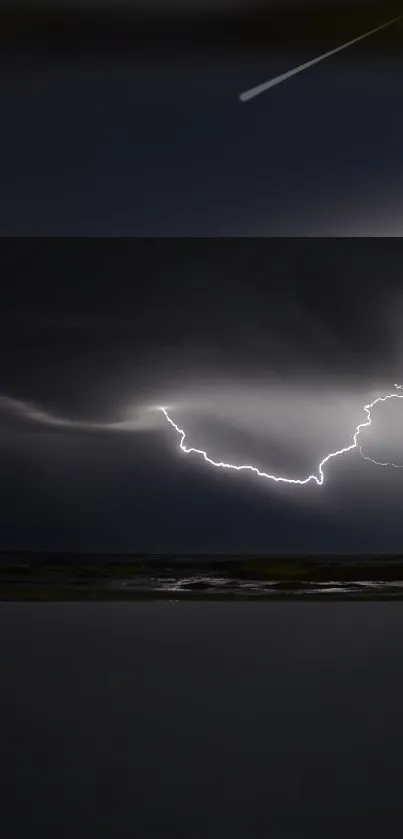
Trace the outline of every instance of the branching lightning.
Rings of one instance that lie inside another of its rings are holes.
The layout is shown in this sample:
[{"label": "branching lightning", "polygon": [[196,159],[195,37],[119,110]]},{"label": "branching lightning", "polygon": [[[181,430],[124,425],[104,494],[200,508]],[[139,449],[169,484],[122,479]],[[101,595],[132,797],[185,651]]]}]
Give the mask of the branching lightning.
[{"label": "branching lightning", "polygon": [[[260,477],[277,482],[292,484],[305,485],[314,480],[319,487],[324,483],[323,467],[328,461],[357,448],[363,458],[379,466],[392,466],[396,468],[403,468],[403,464],[396,464],[392,462],[381,463],[363,454],[361,446],[358,441],[358,437],[362,429],[371,425],[371,409],[379,403],[384,402],[392,398],[403,398],[403,393],[392,392],[384,396],[379,396],[370,403],[364,406],[364,410],[367,416],[366,420],[358,425],[353,436],[353,441],[350,445],[328,454],[320,461],[316,474],[312,474],[303,479],[289,478],[278,476],[264,472],[252,465],[239,465],[215,461],[209,457],[205,451],[191,447],[185,446],[186,432],[176,424],[170,416],[166,408],[159,406],[166,419],[180,437],[180,449],[187,454],[194,453],[202,456],[206,462],[216,467],[238,471],[251,471]],[[403,386],[397,384],[393,386],[399,390],[403,390]]]}]

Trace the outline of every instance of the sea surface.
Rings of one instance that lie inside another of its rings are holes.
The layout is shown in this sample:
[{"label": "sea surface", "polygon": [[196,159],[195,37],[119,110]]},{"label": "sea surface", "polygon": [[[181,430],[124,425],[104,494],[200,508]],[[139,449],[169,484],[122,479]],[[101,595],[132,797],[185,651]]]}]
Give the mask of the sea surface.
[{"label": "sea surface", "polygon": [[397,600],[403,598],[403,562],[401,556],[345,556],[289,557],[189,555],[149,556],[132,555],[114,556],[42,553],[11,554],[0,554],[0,600],[8,601],[36,600],[40,601],[83,600],[119,601],[148,599],[165,600],[201,599],[210,600],[305,600],[320,599],[371,600],[378,599]]}]

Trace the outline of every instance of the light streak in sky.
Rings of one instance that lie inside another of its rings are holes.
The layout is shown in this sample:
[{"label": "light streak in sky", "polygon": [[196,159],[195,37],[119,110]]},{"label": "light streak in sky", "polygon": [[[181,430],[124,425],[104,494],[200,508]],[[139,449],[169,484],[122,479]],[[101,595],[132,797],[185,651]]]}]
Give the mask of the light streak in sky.
[{"label": "light streak in sky", "polygon": [[[323,466],[331,459],[357,448],[364,460],[368,460],[377,465],[384,466],[392,466],[396,468],[403,468],[403,464],[396,464],[392,462],[381,463],[363,454],[361,446],[358,442],[358,437],[362,428],[371,426],[371,409],[379,403],[384,402],[392,398],[403,398],[403,393],[392,392],[384,396],[379,396],[363,408],[367,415],[367,420],[357,425],[356,430],[353,436],[353,441],[350,445],[328,454],[320,461],[316,475],[312,474],[303,479],[295,479],[277,476],[264,472],[252,465],[238,465],[215,461],[209,457],[205,451],[183,445],[186,438],[186,432],[176,424],[170,416],[166,408],[162,406],[159,407],[168,422],[180,436],[180,449],[187,454],[193,453],[201,455],[206,462],[216,467],[241,471],[251,471],[260,477],[274,481],[292,484],[305,485],[314,480],[319,487],[324,483]],[[393,384],[396,389],[403,390],[403,385]]]},{"label": "light streak in sky", "polygon": [[244,92],[239,95],[239,100],[243,102],[247,101],[266,91],[284,81],[315,65],[329,57],[330,57],[360,41],[402,19],[403,15],[399,15],[391,20],[331,50],[276,77],[266,82],[260,84]]}]

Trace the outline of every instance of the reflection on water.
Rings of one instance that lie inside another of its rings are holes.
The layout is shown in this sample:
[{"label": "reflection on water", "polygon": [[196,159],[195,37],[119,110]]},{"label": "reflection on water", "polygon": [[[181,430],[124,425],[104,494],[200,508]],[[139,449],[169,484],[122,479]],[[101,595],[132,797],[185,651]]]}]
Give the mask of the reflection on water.
[{"label": "reflection on water", "polygon": [[0,591],[0,600],[101,600],[172,599],[172,594],[177,599],[213,599],[217,600],[236,599],[283,599],[335,598],[340,599],[403,599],[403,580],[367,580],[351,581],[329,580],[325,581],[277,580],[248,580],[206,575],[182,576],[161,576],[148,574],[125,579],[120,576],[94,580],[95,579],[60,578],[56,581],[43,576],[30,577],[29,581],[15,579],[2,580]]},{"label": "reflection on water", "polygon": [[179,595],[204,594],[219,598],[225,596],[267,598],[283,598],[308,597],[312,595],[340,595],[356,597],[403,597],[403,581],[355,581],[347,583],[338,581],[317,582],[313,581],[308,582],[239,580],[208,576],[176,577],[165,578],[148,576],[138,579],[111,581],[112,588],[118,587],[128,592],[147,593],[175,593]]},{"label": "reflection on water", "polygon": [[149,599],[160,600],[180,599],[235,600],[256,600],[337,599],[358,600],[403,599],[403,562],[400,556],[285,557],[221,556],[200,555],[190,556],[134,556],[31,554],[9,555],[3,554],[0,563],[0,601],[41,600],[101,600],[116,601]]}]

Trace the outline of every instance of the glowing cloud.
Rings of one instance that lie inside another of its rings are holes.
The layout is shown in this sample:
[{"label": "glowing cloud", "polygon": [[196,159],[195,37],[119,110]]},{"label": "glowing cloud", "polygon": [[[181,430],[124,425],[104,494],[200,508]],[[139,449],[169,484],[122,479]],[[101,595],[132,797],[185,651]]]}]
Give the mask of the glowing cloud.
[{"label": "glowing cloud", "polygon": [[[357,448],[364,460],[368,460],[379,466],[391,466],[395,468],[403,468],[403,464],[396,464],[392,462],[381,463],[363,454],[361,446],[358,442],[358,437],[362,429],[371,425],[371,410],[375,405],[393,398],[403,398],[403,393],[392,392],[384,396],[379,396],[363,408],[367,415],[367,420],[356,426],[356,430],[353,436],[353,441],[350,445],[330,453],[323,458],[318,465],[317,474],[312,474],[303,479],[293,479],[264,472],[252,465],[239,465],[215,461],[203,450],[185,446],[186,432],[173,421],[165,407],[159,405],[159,410],[163,413],[166,419],[180,437],[180,449],[187,454],[194,453],[202,456],[205,461],[215,467],[240,471],[250,471],[263,478],[277,482],[281,482],[289,484],[305,485],[314,480],[319,487],[324,483],[323,466],[332,459]],[[394,387],[399,390],[403,390],[403,386],[395,384]]]},{"label": "glowing cloud", "polygon": [[60,416],[38,407],[32,403],[2,395],[0,399],[0,420],[8,417],[15,426],[15,420],[28,429],[35,427],[40,427],[68,432],[81,431],[98,432],[123,432],[150,431],[158,427],[155,410],[148,407],[126,410],[124,418],[115,422],[92,422],[72,419]]}]

